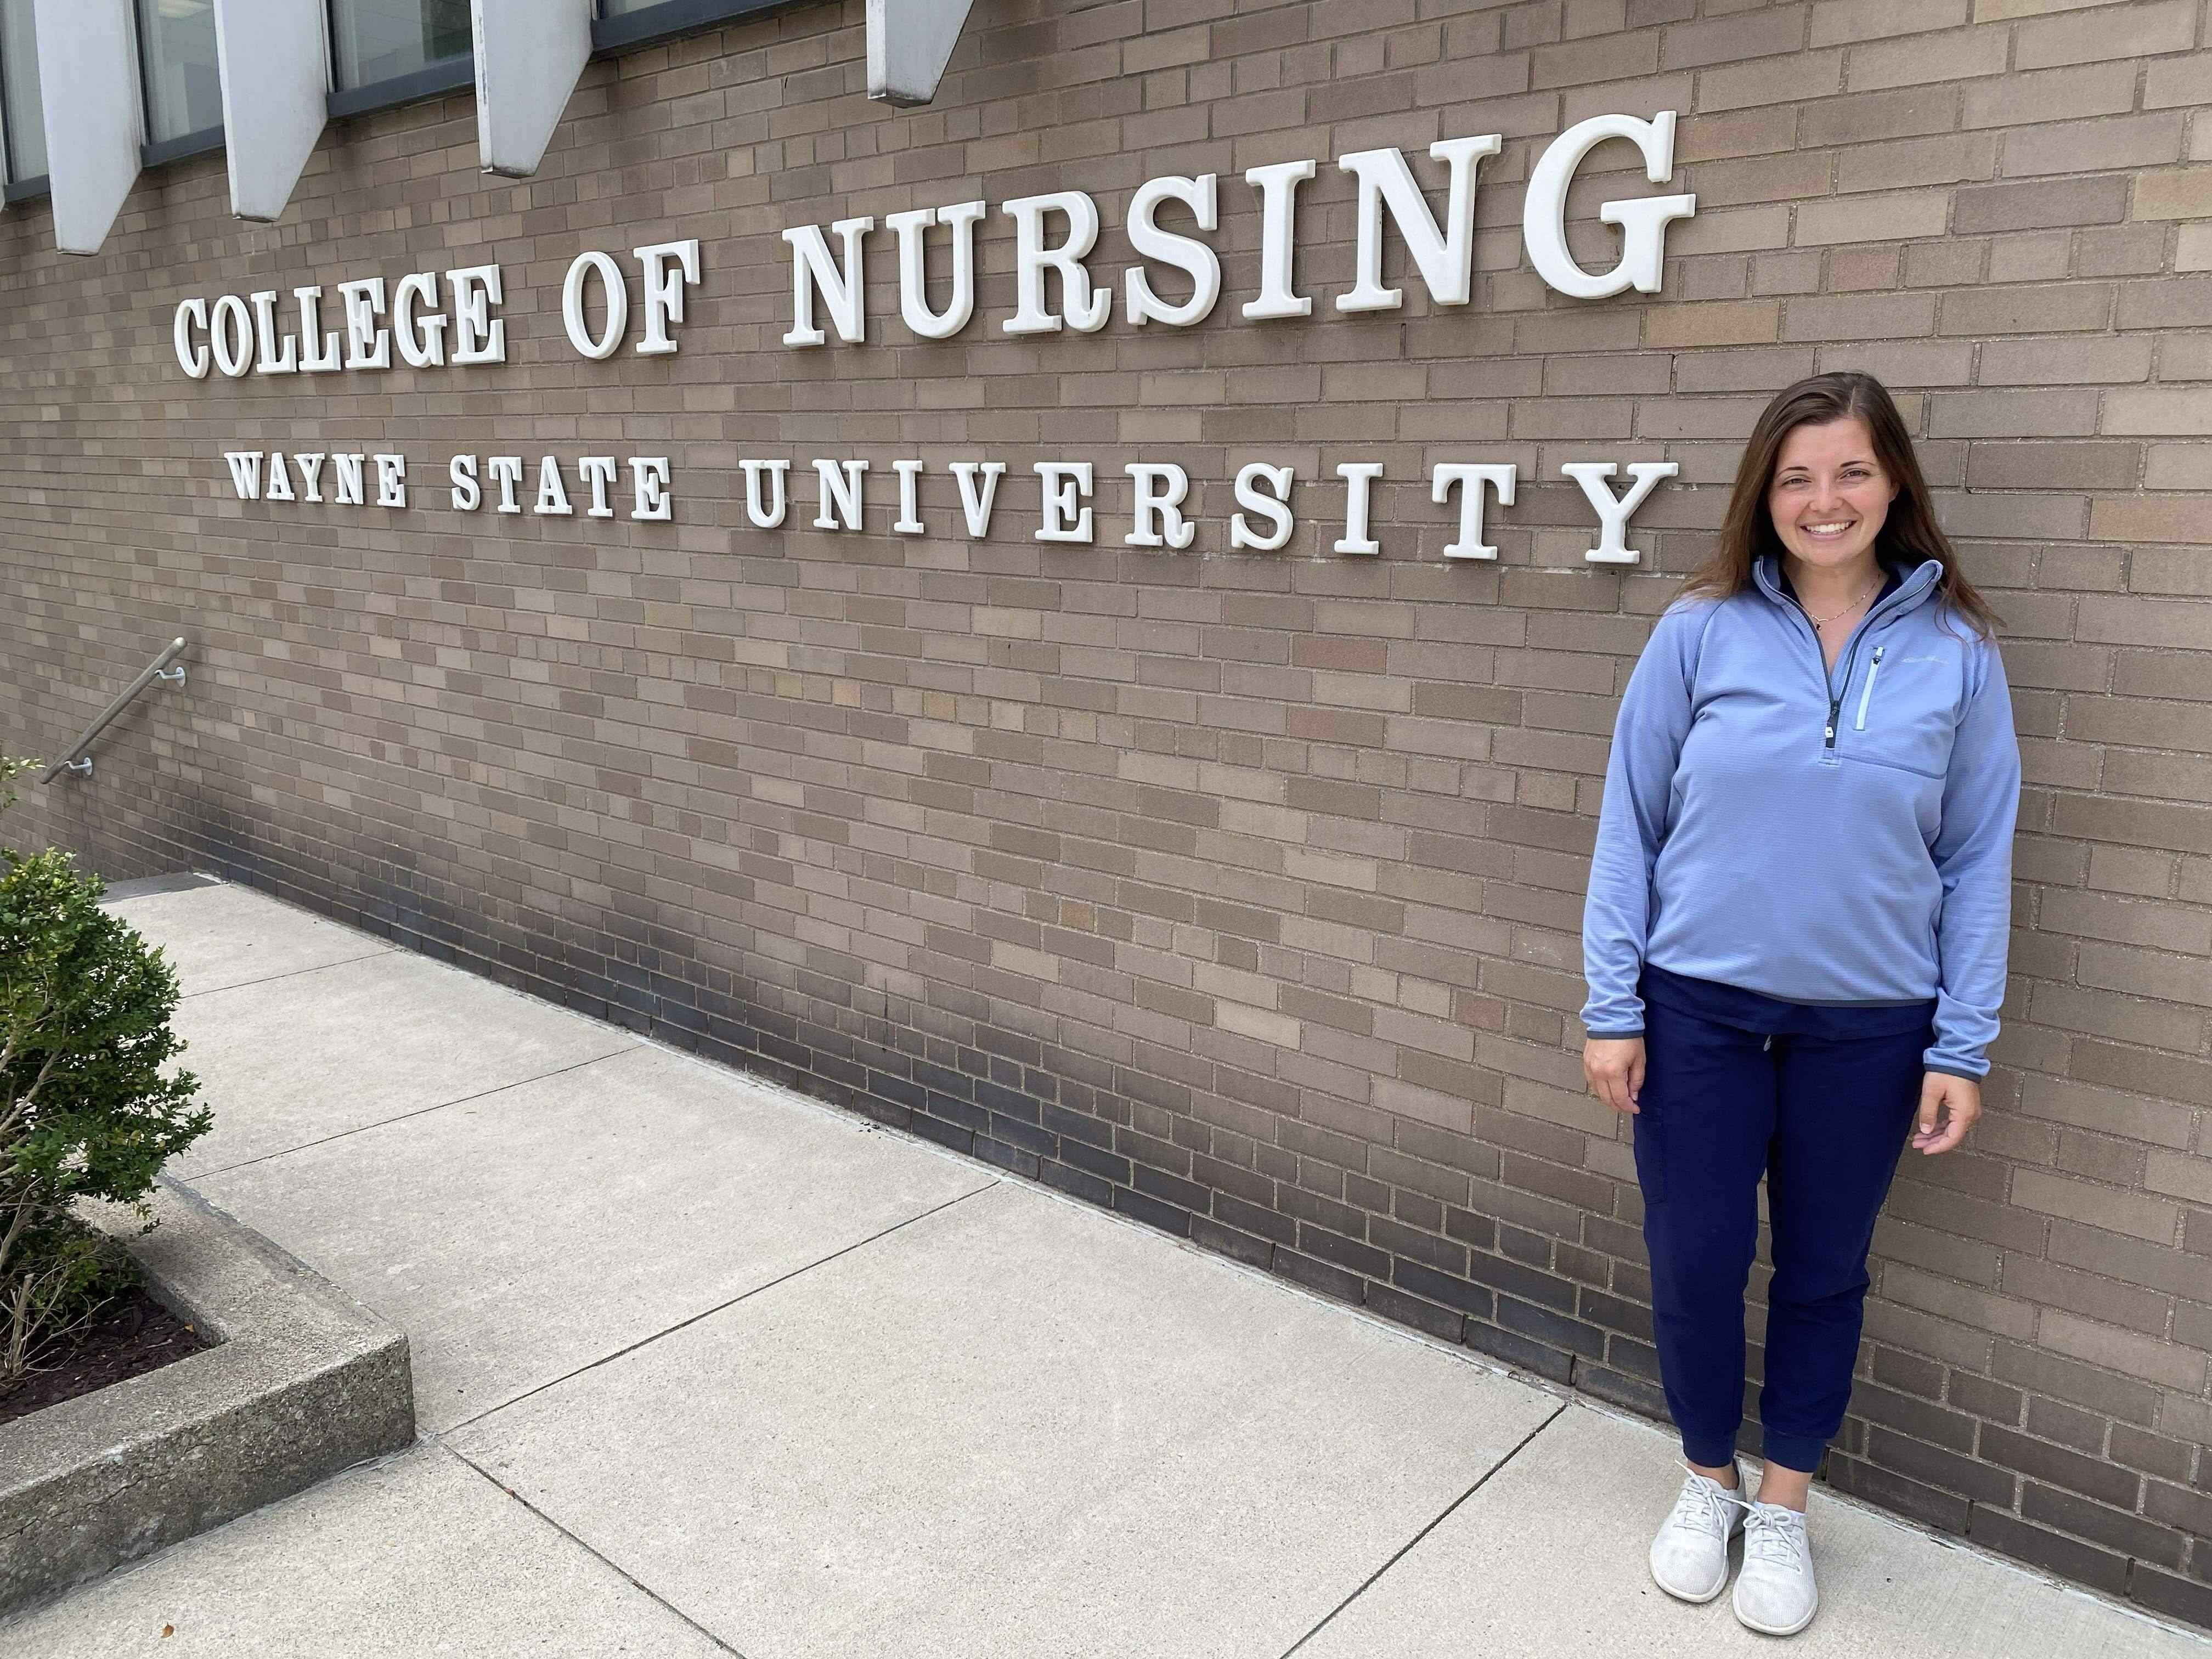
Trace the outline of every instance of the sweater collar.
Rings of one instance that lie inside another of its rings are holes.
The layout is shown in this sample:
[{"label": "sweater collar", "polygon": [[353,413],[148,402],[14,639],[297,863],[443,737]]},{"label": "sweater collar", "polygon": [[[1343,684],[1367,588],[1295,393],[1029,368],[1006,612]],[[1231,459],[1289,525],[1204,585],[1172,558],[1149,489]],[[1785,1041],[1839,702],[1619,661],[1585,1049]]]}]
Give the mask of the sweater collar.
[{"label": "sweater collar", "polygon": [[[1877,618],[1893,619],[1928,601],[1942,577],[1943,568],[1940,561],[1929,559],[1911,568],[1887,565],[1884,568],[1901,577],[1876,600],[1859,625],[1863,627]],[[1773,604],[1794,611],[1802,609],[1785,590],[1778,555],[1761,554],[1753,562],[1753,580],[1763,595]]]}]

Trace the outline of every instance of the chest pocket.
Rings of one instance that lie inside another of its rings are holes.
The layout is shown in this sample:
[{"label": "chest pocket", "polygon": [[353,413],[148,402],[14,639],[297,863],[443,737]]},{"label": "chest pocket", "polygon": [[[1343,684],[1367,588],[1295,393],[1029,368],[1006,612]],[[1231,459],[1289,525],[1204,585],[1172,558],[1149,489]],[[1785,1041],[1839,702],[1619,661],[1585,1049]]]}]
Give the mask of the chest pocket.
[{"label": "chest pocket", "polygon": [[1954,645],[1913,641],[1907,643],[1875,645],[1857,682],[1846,694],[1838,751],[1843,758],[1941,779],[1946,775],[1956,732],[1956,714],[1961,702],[1964,653]]}]

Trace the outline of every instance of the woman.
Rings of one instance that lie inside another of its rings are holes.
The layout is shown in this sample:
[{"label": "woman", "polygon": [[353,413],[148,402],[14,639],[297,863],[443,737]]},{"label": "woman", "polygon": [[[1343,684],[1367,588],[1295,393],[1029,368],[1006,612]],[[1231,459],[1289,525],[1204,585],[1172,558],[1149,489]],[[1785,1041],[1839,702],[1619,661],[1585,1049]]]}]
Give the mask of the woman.
[{"label": "woman", "polygon": [[[2019,757],[1991,611],[1957,568],[1899,415],[1881,383],[1862,374],[1829,374],[1788,387],[1762,413],[1742,458],[1717,552],[1656,624],[1629,682],[1616,725],[1585,913],[1585,1073],[1595,1091],[1633,1121],[1662,1382],[1691,1472],[1650,1553],[1652,1575],[1670,1595],[1708,1602],[1727,1582],[1729,1539],[1747,1534],[1734,1610],[1754,1631],[1794,1635],[1818,1609],[1804,1515],[1808,1487],[1850,1396],[1874,1224],[1905,1142],[1931,1156],[1956,1146],[1975,1120],[2003,991]],[[1743,1502],[1735,1458],[1745,1376],[1744,1289],[1755,1249],[1760,1176],[1766,1178],[1773,1260],[1760,1408],[1765,1467],[1757,1503]]]}]

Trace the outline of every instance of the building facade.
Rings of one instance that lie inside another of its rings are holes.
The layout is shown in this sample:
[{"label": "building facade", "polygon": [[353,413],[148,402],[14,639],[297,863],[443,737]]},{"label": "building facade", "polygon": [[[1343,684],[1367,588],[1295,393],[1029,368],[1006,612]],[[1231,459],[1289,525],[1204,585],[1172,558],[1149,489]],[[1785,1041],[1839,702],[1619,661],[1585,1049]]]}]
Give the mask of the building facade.
[{"label": "building facade", "polygon": [[0,750],[51,757],[172,636],[187,639],[188,685],[146,700],[100,744],[94,772],[30,790],[7,833],[75,847],[111,877],[209,869],[902,1126],[1387,1316],[1641,1411],[1662,1413],[1626,1129],[1582,1089],[1578,921],[1613,707],[1650,624],[1711,544],[1744,436],[1771,392],[1815,370],[1870,369],[1896,391],[1969,574],[1998,608],[2025,763],[2011,987],[1984,1120],[1960,1153],[1905,1167],[1880,1231],[1857,1395],[1826,1473],[1835,1486],[2172,1616],[2212,1616],[2212,8],[2201,0],[975,0],[931,102],[872,102],[862,0],[662,7],[664,27],[605,27],[533,173],[492,175],[460,6],[341,4],[328,109],[271,223],[236,217],[220,87],[147,47],[141,155],[96,253],[63,254],[21,88],[22,5],[0,7],[11,162],[0,386]]}]

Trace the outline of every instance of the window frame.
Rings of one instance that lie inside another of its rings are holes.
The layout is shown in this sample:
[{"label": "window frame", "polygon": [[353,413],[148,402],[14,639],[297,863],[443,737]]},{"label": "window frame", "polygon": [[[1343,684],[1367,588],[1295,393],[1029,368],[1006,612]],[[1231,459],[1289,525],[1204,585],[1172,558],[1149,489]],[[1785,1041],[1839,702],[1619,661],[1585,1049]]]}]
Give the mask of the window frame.
[{"label": "window frame", "polygon": [[[606,16],[595,0],[592,26],[592,57],[611,57],[734,21],[745,21],[817,3],[821,0],[664,0],[634,12]],[[325,30],[332,60],[326,112],[333,121],[373,113],[475,88],[474,50],[439,58],[405,74],[349,89],[337,87],[336,61],[337,25],[332,0],[325,0]]]},{"label": "window frame", "polygon": [[227,143],[226,130],[219,125],[165,140],[143,142],[141,148],[141,166],[146,168],[154,168],[173,161],[223,150]]},{"label": "window frame", "polygon": [[473,25],[471,50],[430,60],[417,69],[351,88],[338,86],[338,22],[335,15],[337,0],[322,0],[329,88],[326,100],[326,118],[338,120],[426,101],[463,88],[474,92],[476,82]]},{"label": "window frame", "polygon": [[331,88],[327,96],[327,118],[337,120],[423,101],[458,90],[475,88],[475,62],[473,50],[468,52],[454,54],[427,63],[422,68],[356,88],[340,89],[336,84],[333,64]]},{"label": "window frame", "polygon": [[224,149],[227,132],[220,119],[214,125],[161,140],[152,138],[155,123],[152,65],[149,56],[154,49],[142,13],[143,0],[132,0],[129,7],[137,64],[143,138],[141,148],[141,167],[152,168],[172,161]]},{"label": "window frame", "polygon": [[[15,177],[16,141],[14,114],[6,104],[4,77],[0,77],[0,138],[4,138],[4,149],[0,149],[0,171],[6,174],[5,190],[0,190],[0,200],[9,204],[52,194],[48,175],[46,172],[20,180]],[[0,40],[0,62],[4,62],[5,43]],[[38,74],[35,60],[33,66],[33,77]],[[43,102],[43,85],[40,89]]]},{"label": "window frame", "polygon": [[[822,0],[664,0],[632,12],[605,15],[595,0],[592,29],[593,58],[611,57],[729,23],[749,21],[817,3]],[[341,120],[475,89],[475,49],[431,61],[417,70],[354,88],[337,87],[337,23],[331,0],[324,0],[323,14],[330,88],[326,96],[326,118]],[[171,138],[142,142],[141,165],[149,169],[226,149],[227,132],[221,124]],[[48,175],[15,179],[13,114],[0,99],[0,120],[8,134],[3,160],[9,176],[0,191],[0,199],[9,204],[51,195]],[[136,52],[143,130],[150,133],[153,125],[146,40],[135,0],[128,8]]]},{"label": "window frame", "polygon": [[612,56],[733,21],[746,21],[817,3],[820,0],[659,0],[657,3],[631,12],[606,15],[602,4],[595,4],[592,29],[593,57]]}]

